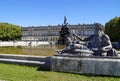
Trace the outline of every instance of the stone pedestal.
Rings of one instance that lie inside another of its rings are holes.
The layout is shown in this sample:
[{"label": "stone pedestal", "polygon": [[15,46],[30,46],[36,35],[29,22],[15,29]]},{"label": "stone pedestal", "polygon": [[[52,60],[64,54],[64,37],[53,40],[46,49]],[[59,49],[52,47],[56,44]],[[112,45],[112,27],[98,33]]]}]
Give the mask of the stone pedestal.
[{"label": "stone pedestal", "polygon": [[53,56],[51,59],[51,70],[53,71],[68,72],[73,73],[86,74],[101,75],[117,76],[120,76],[120,58],[116,57],[87,57],[89,56],[83,57],[67,57],[57,56]]}]

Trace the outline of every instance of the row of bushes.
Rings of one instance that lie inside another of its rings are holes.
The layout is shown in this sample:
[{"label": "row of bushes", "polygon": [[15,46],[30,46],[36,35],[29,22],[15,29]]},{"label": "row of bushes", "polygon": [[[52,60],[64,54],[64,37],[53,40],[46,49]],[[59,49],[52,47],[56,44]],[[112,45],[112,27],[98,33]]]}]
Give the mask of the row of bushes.
[{"label": "row of bushes", "polygon": [[21,28],[22,27],[15,25],[14,25],[7,23],[0,23],[0,40],[4,41],[13,40],[20,40],[22,35],[21,31],[22,33]]}]

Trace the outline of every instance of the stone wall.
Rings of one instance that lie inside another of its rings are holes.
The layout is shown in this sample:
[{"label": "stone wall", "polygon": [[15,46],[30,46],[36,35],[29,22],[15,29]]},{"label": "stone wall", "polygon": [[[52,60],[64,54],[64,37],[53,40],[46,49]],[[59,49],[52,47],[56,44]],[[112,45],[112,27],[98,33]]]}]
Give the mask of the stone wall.
[{"label": "stone wall", "polygon": [[110,57],[106,58],[102,57],[104,58],[98,57],[65,57],[53,56],[51,59],[51,70],[53,71],[68,72],[73,73],[86,74],[99,75],[103,75],[116,76],[120,76],[120,58],[112,57],[114,58]]}]

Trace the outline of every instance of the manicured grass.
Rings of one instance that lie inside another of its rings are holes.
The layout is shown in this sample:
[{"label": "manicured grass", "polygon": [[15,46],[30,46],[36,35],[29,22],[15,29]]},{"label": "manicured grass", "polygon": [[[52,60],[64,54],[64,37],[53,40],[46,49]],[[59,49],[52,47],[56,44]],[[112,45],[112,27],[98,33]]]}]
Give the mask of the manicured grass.
[{"label": "manicured grass", "polygon": [[88,76],[76,74],[66,73],[57,72],[45,71],[37,71],[37,67],[31,67],[23,66],[8,64],[4,64],[0,63],[0,81],[2,80],[5,81],[3,80],[8,81],[120,81],[120,78],[116,77],[111,77],[95,76],[91,75],[93,76]]}]

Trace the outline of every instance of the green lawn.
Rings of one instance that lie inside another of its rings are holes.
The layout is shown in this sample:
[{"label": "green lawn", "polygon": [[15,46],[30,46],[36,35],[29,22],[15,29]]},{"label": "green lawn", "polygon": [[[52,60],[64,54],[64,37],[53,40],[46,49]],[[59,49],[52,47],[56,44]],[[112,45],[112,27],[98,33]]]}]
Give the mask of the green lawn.
[{"label": "green lawn", "polygon": [[88,76],[76,74],[66,73],[57,72],[45,71],[37,71],[37,67],[29,67],[16,65],[8,64],[4,64],[0,63],[0,81],[3,81],[1,80],[6,81],[120,81],[120,78],[116,77],[107,77],[103,76],[105,77],[99,76]]}]

